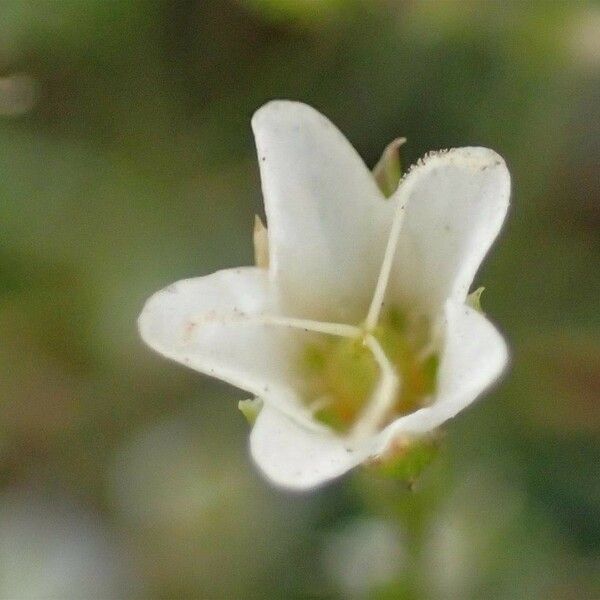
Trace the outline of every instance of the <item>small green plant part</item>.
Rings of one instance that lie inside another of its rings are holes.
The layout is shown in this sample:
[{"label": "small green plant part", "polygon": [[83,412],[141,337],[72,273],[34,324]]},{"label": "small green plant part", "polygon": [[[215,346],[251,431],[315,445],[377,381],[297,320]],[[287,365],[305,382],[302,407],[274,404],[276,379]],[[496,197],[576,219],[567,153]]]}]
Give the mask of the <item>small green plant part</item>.
[{"label": "small green plant part", "polygon": [[373,170],[373,175],[381,191],[387,199],[396,191],[402,176],[402,171],[400,155],[400,149],[406,142],[406,138],[400,137],[392,141],[384,150],[381,157]]},{"label": "small green plant part", "polygon": [[242,400],[238,402],[238,408],[242,413],[250,425],[254,424],[261,410],[263,405],[263,401],[259,398],[252,398],[248,399]]},{"label": "small green plant part", "polygon": [[481,302],[481,297],[484,291],[485,291],[485,287],[480,287],[467,296],[466,302],[470,307],[479,312],[484,313]]},{"label": "small green plant part", "polygon": [[411,488],[423,472],[435,459],[439,451],[441,440],[441,435],[428,435],[416,439],[406,438],[399,438],[391,445],[386,454],[366,464],[375,475],[404,482]]}]

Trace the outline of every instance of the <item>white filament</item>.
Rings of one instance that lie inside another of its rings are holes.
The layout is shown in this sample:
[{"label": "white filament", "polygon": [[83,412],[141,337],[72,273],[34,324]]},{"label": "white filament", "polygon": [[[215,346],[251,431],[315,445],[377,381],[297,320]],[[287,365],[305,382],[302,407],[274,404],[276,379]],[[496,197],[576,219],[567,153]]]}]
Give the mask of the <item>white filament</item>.
[{"label": "white filament", "polygon": [[205,316],[192,319],[191,323],[195,325],[201,325],[205,323],[217,322],[223,324],[257,324],[286,327],[341,337],[356,338],[362,336],[363,330],[359,327],[347,324],[317,321],[311,320],[269,315],[248,315],[241,313],[236,313],[223,316]]},{"label": "white filament", "polygon": [[397,247],[404,215],[405,203],[398,198],[397,205],[387,242],[385,252],[379,273],[374,293],[366,319],[366,327],[368,331],[372,331],[377,324],[379,318],[388,284],[393,262]]}]

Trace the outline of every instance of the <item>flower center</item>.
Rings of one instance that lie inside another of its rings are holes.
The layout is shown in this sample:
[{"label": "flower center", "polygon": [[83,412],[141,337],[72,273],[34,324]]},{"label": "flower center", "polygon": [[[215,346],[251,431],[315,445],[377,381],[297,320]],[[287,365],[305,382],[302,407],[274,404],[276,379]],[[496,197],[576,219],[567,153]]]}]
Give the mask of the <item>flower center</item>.
[{"label": "flower center", "polygon": [[[308,403],[316,419],[340,433],[348,433],[369,403],[381,375],[380,368],[373,353],[360,337],[321,336],[319,340],[308,345],[303,349],[302,366],[309,384]],[[408,319],[406,315],[397,309],[391,308],[381,315],[378,323],[371,333],[378,342],[401,381],[393,404],[386,417],[385,424],[398,417],[410,413],[427,404],[435,389],[438,361],[438,354],[427,349],[431,338],[430,325],[426,318]]]}]

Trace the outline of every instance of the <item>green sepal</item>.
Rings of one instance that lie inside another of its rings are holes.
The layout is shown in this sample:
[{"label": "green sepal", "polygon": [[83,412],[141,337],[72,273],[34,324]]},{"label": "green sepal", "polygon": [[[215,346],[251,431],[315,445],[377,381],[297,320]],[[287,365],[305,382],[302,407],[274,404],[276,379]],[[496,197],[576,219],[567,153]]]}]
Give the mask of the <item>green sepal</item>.
[{"label": "green sepal", "polygon": [[253,230],[253,240],[254,250],[255,266],[262,268],[268,268],[269,264],[269,256],[268,233],[266,227],[259,216],[255,215]]},{"label": "green sepal", "polygon": [[238,401],[238,408],[242,413],[250,425],[254,424],[263,406],[263,401],[259,398],[253,398],[249,399]]},{"label": "green sepal", "polygon": [[367,467],[376,475],[406,483],[411,487],[425,469],[431,464],[438,454],[441,440],[440,434],[396,442],[393,448],[384,455],[368,463]]},{"label": "green sepal", "polygon": [[480,287],[468,295],[466,301],[467,305],[481,313],[484,312],[481,305],[481,297],[486,287]]},{"label": "green sepal", "polygon": [[406,138],[397,138],[387,145],[383,152],[381,157],[373,170],[374,177],[381,191],[385,197],[389,197],[394,193],[398,186],[402,173],[399,148],[406,142]]}]

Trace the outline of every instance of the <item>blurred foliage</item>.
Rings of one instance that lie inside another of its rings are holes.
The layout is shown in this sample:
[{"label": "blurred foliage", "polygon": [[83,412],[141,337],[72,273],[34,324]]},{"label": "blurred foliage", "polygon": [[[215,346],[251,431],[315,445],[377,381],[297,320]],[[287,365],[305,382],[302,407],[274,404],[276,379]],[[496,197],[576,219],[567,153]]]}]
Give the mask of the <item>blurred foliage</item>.
[{"label": "blurred foliage", "polygon": [[[600,315],[599,310],[600,8],[593,2],[326,0],[118,0],[4,0],[0,5],[0,452],[0,540],[19,540],[10,567],[0,565],[0,597],[32,594],[31,577],[64,576],[44,588],[60,597],[116,596],[220,598],[304,597],[563,599],[600,598]],[[247,425],[235,407],[241,393],[154,357],[137,339],[135,320],[145,297],[170,281],[252,261],[252,216],[263,209],[248,119],[264,101],[286,97],[314,104],[342,129],[372,167],[389,141],[404,135],[403,165],[434,148],[482,144],[506,156],[513,176],[513,204],[504,235],[476,281],[486,286],[485,310],[506,332],[513,350],[512,370],[496,391],[449,427],[441,455],[410,491],[361,471],[310,496],[287,495],[268,487],[253,469],[246,452]],[[398,571],[376,570],[360,551],[363,535],[377,552],[396,557]],[[58,551],[55,531],[42,526],[57,513],[74,515]],[[90,592],[89,563],[72,559],[80,555],[96,559],[112,555]],[[35,567],[59,553],[73,571]],[[364,516],[372,515],[400,531],[396,540]],[[128,571],[116,577],[113,562],[124,555]],[[37,517],[27,524],[33,494]]]}]

